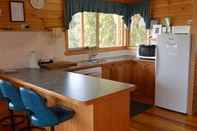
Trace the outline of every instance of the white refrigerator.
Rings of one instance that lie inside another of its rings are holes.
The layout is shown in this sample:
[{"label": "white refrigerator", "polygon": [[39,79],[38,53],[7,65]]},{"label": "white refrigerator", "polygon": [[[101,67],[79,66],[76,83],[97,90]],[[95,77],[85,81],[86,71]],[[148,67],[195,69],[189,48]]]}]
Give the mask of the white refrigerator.
[{"label": "white refrigerator", "polygon": [[191,36],[190,34],[189,34],[161,34],[159,37],[158,41],[156,61],[156,88],[155,105],[163,108],[182,113],[187,113],[188,94],[189,84],[190,61]]}]

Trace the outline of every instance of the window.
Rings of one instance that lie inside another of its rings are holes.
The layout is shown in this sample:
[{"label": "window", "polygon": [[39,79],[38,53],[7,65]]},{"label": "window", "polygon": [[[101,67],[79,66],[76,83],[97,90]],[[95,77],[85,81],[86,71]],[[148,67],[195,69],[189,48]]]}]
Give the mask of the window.
[{"label": "window", "polygon": [[97,26],[96,19],[96,13],[83,13],[84,20],[82,21],[84,21],[83,25],[84,31],[83,30],[84,34],[84,41],[83,39],[84,43],[84,47],[95,47],[96,45],[96,38],[97,34],[96,31],[97,33],[96,26]]},{"label": "window", "polygon": [[141,44],[143,44],[147,42],[147,33],[146,26],[145,22],[143,18],[140,14],[135,14],[137,15],[132,16],[132,21],[130,31],[130,46],[137,46]]},{"label": "window", "polygon": [[74,15],[72,20],[70,24],[70,28],[68,32],[68,48],[71,49],[77,49],[89,47],[107,48],[112,47],[118,47],[125,46],[126,36],[125,26],[122,20],[121,16],[120,16],[113,14],[95,13],[86,12],[82,13],[78,13]]},{"label": "window", "polygon": [[81,14],[76,14],[73,18],[71,23],[70,26],[71,30],[70,28],[69,32],[68,36],[69,35],[68,39],[69,38],[68,40],[70,44],[69,43],[68,48],[78,48],[82,47],[82,42],[80,41],[82,37],[81,35],[82,29],[81,31],[81,27],[80,23],[81,25],[81,21],[82,17]]},{"label": "window", "polygon": [[101,48],[106,47],[115,47],[122,46],[124,41],[124,36],[123,32],[124,26],[123,28],[124,24],[122,22],[122,18],[120,16],[116,15],[104,14],[100,14],[99,17],[99,40],[100,46]]}]

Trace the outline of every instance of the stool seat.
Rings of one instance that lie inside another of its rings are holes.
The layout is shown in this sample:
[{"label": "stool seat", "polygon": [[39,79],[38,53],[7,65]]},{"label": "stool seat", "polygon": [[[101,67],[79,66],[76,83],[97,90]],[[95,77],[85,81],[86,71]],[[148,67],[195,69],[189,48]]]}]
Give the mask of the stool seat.
[{"label": "stool seat", "polygon": [[60,108],[62,107],[53,107],[49,108],[56,116],[58,119],[58,123],[61,123],[62,122],[70,119],[74,116],[75,112],[74,111],[64,107]]},{"label": "stool seat", "polygon": [[75,112],[67,108],[61,107],[49,107],[49,110],[53,113],[56,118],[57,121],[56,122],[52,121],[51,122],[43,121],[36,117],[36,115],[31,115],[32,123],[33,125],[41,127],[47,127],[52,125],[56,125],[62,122],[70,119],[74,116]]},{"label": "stool seat", "polygon": [[20,94],[23,102],[26,108],[26,110],[28,110],[30,118],[31,118],[31,124],[35,126],[42,127],[51,127],[51,131],[54,131],[54,127],[60,123],[64,121],[69,120],[74,117],[75,112],[72,110],[68,108],[58,107],[56,106],[52,107],[48,107],[46,103],[45,99],[31,89],[23,88],[21,86],[20,90]]}]

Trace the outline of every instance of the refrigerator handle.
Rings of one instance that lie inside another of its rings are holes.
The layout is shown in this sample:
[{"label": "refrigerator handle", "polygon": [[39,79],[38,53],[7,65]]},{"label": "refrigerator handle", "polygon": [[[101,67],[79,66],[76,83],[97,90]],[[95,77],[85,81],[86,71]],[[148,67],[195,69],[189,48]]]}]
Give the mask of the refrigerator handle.
[{"label": "refrigerator handle", "polygon": [[159,52],[158,54],[159,50],[158,52],[158,47],[157,45],[156,52],[156,57],[155,70],[155,74],[157,78],[158,73],[159,61]]}]

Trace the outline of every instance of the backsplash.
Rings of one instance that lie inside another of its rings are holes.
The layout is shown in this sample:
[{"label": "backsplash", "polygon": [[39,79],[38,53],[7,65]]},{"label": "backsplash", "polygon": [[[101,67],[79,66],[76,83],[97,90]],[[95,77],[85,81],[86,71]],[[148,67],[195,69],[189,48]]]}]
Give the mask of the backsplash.
[{"label": "backsplash", "polygon": [[40,59],[41,58],[46,58],[44,57],[54,58],[54,57],[63,59],[64,55],[64,48],[62,48],[63,42],[64,42],[64,38],[63,36],[57,40],[56,41],[52,39],[52,33],[48,32],[0,32],[0,58],[1,62],[0,63],[0,67],[1,69],[8,68],[19,68],[28,67],[28,60],[30,56],[29,56],[31,51],[36,51]]},{"label": "backsplash", "polygon": [[[1,59],[0,65],[0,69],[17,68],[23,68],[28,67],[29,63],[30,52],[32,51],[36,51],[36,54],[37,52],[39,58],[52,58],[58,61],[61,60],[74,61],[87,60],[89,55],[85,54],[84,55],[66,56],[64,55],[65,47],[65,37],[63,31],[62,34],[55,39],[54,38],[51,32],[0,32],[0,61]],[[100,53],[99,52],[98,57],[108,57],[112,56],[127,55],[132,53],[129,51],[114,51],[112,52],[104,53]]]}]

